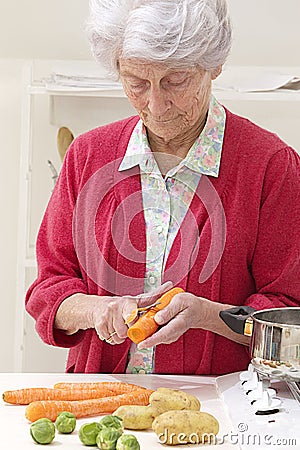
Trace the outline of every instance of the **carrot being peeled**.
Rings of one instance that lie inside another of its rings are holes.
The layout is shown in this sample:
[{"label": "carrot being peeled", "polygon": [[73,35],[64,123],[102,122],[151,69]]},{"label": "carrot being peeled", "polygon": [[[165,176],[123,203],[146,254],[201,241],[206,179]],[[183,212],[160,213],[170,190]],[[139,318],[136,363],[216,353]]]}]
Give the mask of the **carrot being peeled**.
[{"label": "carrot being peeled", "polygon": [[153,391],[146,389],[138,389],[131,392],[104,398],[76,401],[38,401],[30,403],[26,408],[25,415],[30,422],[33,422],[41,418],[47,418],[50,420],[55,421],[60,412],[67,411],[73,413],[76,418],[87,417],[115,412],[114,411],[120,406],[125,405],[148,405],[150,396]]},{"label": "carrot being peeled", "polygon": [[184,292],[184,290],[180,288],[176,287],[163,294],[158,300],[159,304],[150,309],[137,320],[132,326],[128,328],[127,335],[133,342],[137,344],[141,342],[156,332],[159,327],[159,325],[155,322],[154,317],[156,313],[166,307],[171,301],[175,295]]},{"label": "carrot being peeled", "polygon": [[28,388],[15,390],[5,391],[2,395],[3,400],[7,403],[13,404],[26,405],[32,402],[40,400],[82,400],[102,397],[106,397],[114,395],[114,392],[104,387],[100,387],[92,389],[90,388],[80,389],[82,388],[72,388],[68,390],[36,387],[37,388]]}]

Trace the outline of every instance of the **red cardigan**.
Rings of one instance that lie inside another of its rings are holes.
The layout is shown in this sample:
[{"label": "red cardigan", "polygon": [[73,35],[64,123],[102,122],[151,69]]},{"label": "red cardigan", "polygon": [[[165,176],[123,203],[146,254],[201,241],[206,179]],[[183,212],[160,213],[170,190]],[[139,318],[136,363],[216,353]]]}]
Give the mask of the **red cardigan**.
[{"label": "red cardigan", "polygon": [[[190,215],[186,216],[173,245],[167,262],[164,281],[173,280],[186,291],[213,301],[235,305],[249,305],[257,309],[300,305],[300,209],[299,156],[275,135],[226,110],[226,126],[219,178],[214,178],[203,175],[190,207],[196,221],[190,221]],[[70,348],[67,368],[68,372],[107,373],[121,373],[125,371],[128,351],[131,343],[128,339],[122,344],[113,346],[99,340],[94,330],[81,331],[69,337],[54,327],[55,314],[62,301],[73,293],[134,295],[143,291],[146,242],[139,171],[137,167],[125,173],[117,171],[138,117],[132,117],[115,123],[92,130],[78,137],[72,144],[65,158],[61,173],[43,219],[37,241],[38,277],[26,294],[26,309],[35,318],[37,332],[47,344]],[[219,335],[199,329],[190,329],[173,344],[157,345],[155,357],[155,373],[192,374],[221,374],[245,369],[249,361],[248,349]],[[219,235],[225,232],[226,240],[221,259],[212,275],[205,280],[199,278],[211,248],[211,220],[217,220]],[[138,213],[130,224],[131,212],[123,206],[131,195]],[[224,208],[225,218],[218,214],[218,204],[210,194],[216,190]],[[126,253],[130,239],[132,246],[132,258]],[[79,204],[77,222],[73,222],[73,213]],[[90,186],[90,198],[82,187]]]}]

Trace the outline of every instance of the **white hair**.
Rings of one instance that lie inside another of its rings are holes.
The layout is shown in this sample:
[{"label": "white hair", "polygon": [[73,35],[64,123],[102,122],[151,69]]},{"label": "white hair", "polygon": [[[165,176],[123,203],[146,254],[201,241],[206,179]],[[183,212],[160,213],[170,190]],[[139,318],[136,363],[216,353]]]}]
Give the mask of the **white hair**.
[{"label": "white hair", "polygon": [[90,0],[90,14],[86,28],[92,51],[96,60],[103,65],[114,78],[118,78],[118,58],[139,58],[147,61],[162,62],[172,67],[192,67],[198,65],[206,70],[211,71],[224,64],[231,48],[232,38],[231,22],[227,10],[226,0]]}]

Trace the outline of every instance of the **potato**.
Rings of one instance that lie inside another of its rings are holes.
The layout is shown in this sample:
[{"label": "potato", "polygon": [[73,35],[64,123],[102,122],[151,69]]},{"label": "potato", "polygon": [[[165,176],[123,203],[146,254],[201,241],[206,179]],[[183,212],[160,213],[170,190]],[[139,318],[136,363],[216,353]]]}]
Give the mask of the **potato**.
[{"label": "potato", "polygon": [[123,421],[123,425],[125,429],[140,430],[151,428],[153,420],[158,416],[160,412],[156,408],[149,406],[151,405],[146,406],[134,405],[125,405],[120,407],[112,414],[120,417]]},{"label": "potato", "polygon": [[219,430],[219,423],[215,417],[208,413],[198,411],[184,410],[176,410],[166,412],[160,415],[153,421],[152,428],[157,435],[161,444],[173,445],[190,443],[195,444],[199,444],[207,442],[212,444],[216,443],[216,436]]},{"label": "potato", "polygon": [[184,392],[184,391],[167,388],[159,388],[150,395],[150,405],[158,409],[159,411],[164,412],[172,410],[200,410],[201,403],[197,398],[190,394]]}]

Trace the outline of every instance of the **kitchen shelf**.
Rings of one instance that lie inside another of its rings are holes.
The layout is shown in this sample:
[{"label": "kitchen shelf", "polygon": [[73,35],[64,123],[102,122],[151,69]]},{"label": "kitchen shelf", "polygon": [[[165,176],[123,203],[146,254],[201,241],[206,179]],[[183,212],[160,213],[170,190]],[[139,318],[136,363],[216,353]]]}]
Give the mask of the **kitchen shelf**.
[{"label": "kitchen shelf", "polygon": [[[41,205],[37,209],[35,201],[39,198],[41,204],[47,203],[46,198],[51,192],[52,187],[49,177],[38,175],[39,185],[36,181],[36,160],[35,156],[45,151],[43,143],[50,148],[49,135],[53,136],[59,126],[69,125],[72,129],[72,124],[58,123],[66,118],[72,122],[75,113],[77,120],[96,121],[98,126],[111,120],[112,115],[117,120],[127,115],[130,106],[122,89],[84,90],[48,90],[44,81],[49,74],[54,61],[37,60],[24,63],[22,116],[19,200],[18,239],[17,280],[17,297],[16,306],[14,372],[22,372],[24,367],[24,352],[28,343],[25,339],[25,335],[35,334],[30,330],[27,334],[28,320],[24,312],[24,300],[30,277],[35,276],[37,266],[34,248],[34,239],[43,211]],[[244,93],[214,89],[213,91],[217,98],[226,105],[238,105],[236,113],[247,111],[244,115],[248,116],[250,109],[257,115],[265,106],[269,104],[268,121],[274,121],[274,111],[279,110],[280,121],[285,120],[290,130],[297,130],[298,105],[300,105],[300,92],[283,90],[268,92],[252,92]],[[41,116],[35,109],[35,102],[38,99],[48,112]],[[286,104],[296,111],[291,118],[282,113],[282,108],[287,108]],[[58,110],[63,107],[67,110],[62,118],[58,116]],[[84,126],[84,130],[93,127],[93,123]],[[39,189],[47,184],[47,196],[43,189]],[[59,172],[60,164],[57,159],[55,164]],[[36,139],[37,134],[42,134],[42,139]],[[296,74],[300,73],[299,69],[292,71]]]},{"label": "kitchen shelf", "polygon": [[250,101],[267,102],[271,101],[288,102],[300,102],[300,92],[291,91],[282,89],[277,91],[267,92],[239,92],[231,91],[215,90],[213,91],[215,95],[218,99],[223,101],[227,100],[234,101]]},{"label": "kitchen shelf", "polygon": [[[213,93],[219,100],[248,101],[257,101],[261,102],[270,101],[275,101],[300,102],[300,91],[296,91],[285,89],[279,89],[275,91],[247,92],[239,92],[232,90],[227,90],[213,89]],[[82,97],[95,97],[118,98],[127,98],[123,90],[124,89],[115,89],[83,90],[78,89],[70,90],[48,90],[45,85],[38,83],[34,83],[28,86],[28,93],[33,95],[37,94],[41,95],[60,96],[75,97],[73,96]]]},{"label": "kitchen shelf", "polygon": [[37,94],[38,95],[43,95],[47,94],[53,96],[65,96],[72,97],[76,96],[83,97],[107,97],[126,98],[124,91],[121,89],[116,89],[86,90],[79,90],[81,89],[73,90],[50,90],[46,88],[46,86],[40,83],[34,83],[28,86],[28,93],[33,95]]}]

